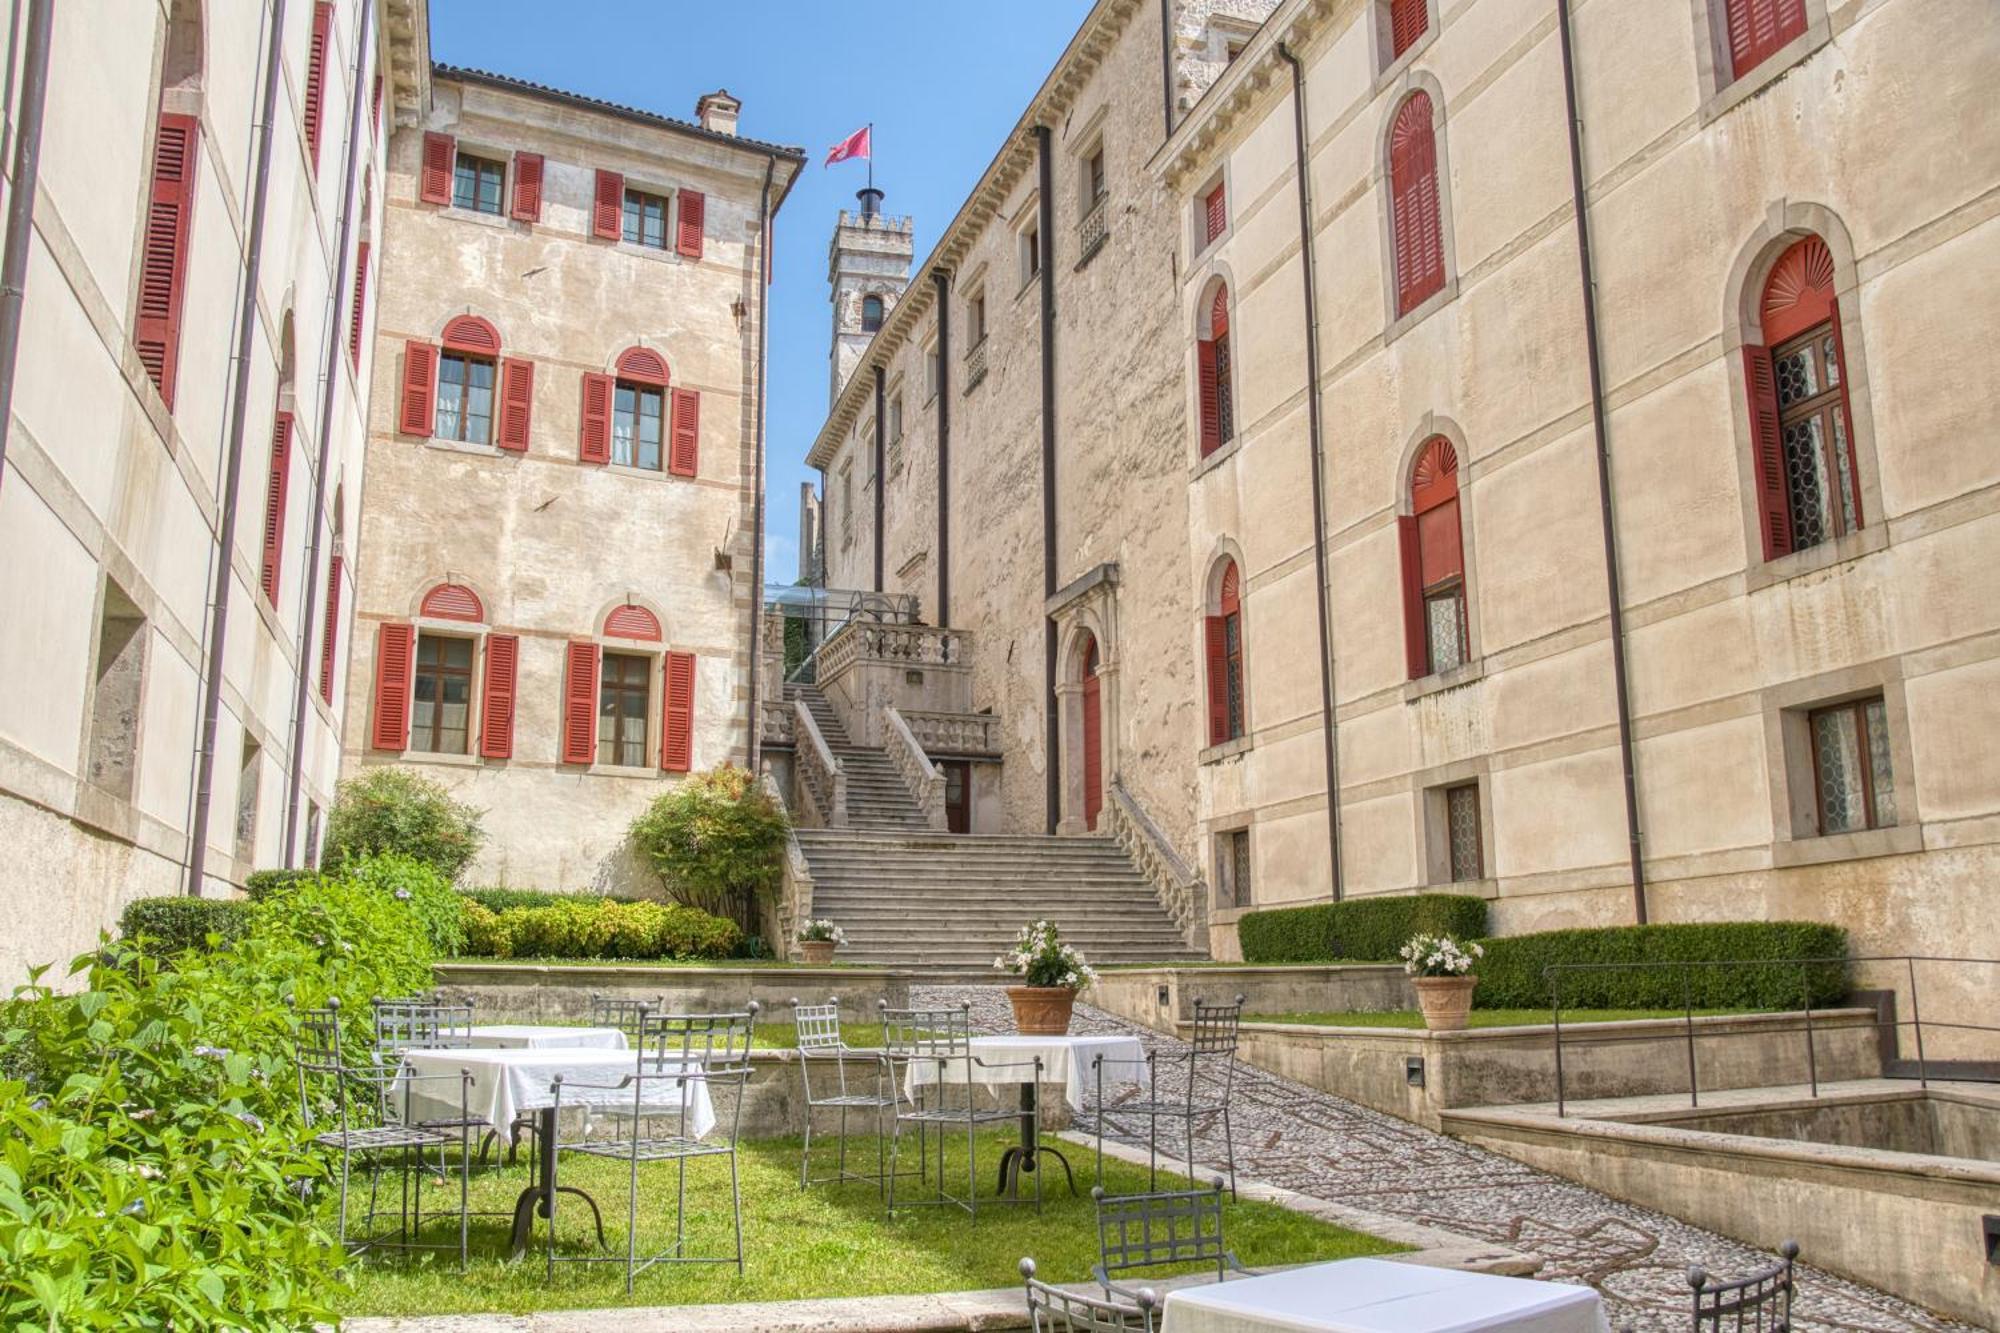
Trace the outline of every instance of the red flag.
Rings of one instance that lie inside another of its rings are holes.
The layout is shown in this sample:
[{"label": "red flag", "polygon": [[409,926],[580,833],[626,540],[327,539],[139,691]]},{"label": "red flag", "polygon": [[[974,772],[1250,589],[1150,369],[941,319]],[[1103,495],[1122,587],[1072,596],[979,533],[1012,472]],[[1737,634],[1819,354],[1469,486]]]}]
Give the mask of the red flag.
[{"label": "red flag", "polygon": [[825,164],[829,166],[842,161],[858,158],[872,160],[871,144],[872,126],[864,126],[829,149]]}]

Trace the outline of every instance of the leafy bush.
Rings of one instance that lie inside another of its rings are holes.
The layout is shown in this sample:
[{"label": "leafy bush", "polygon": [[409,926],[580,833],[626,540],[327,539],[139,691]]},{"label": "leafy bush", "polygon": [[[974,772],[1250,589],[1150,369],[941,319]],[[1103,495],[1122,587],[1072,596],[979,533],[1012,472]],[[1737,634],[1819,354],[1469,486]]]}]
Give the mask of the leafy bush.
[{"label": "leafy bush", "polygon": [[1609,968],[1561,974],[1561,999],[1565,1008],[1674,1009],[1691,1002],[1697,1008],[1793,1008],[1803,1003],[1809,991],[1814,1005],[1837,1004],[1848,992],[1848,968],[1843,964],[1803,965],[1799,960],[1847,957],[1846,931],[1835,925],[1781,921],[1700,923],[1572,929],[1487,939],[1473,1003],[1479,1008],[1546,1008],[1552,1003],[1550,983],[1543,970],[1551,965],[1730,960],[1736,965],[1692,968]]},{"label": "leafy bush", "polygon": [[1456,894],[1421,894],[1368,898],[1246,913],[1238,922],[1239,945],[1246,963],[1320,963],[1334,961],[1395,961],[1402,946],[1416,933],[1447,934],[1463,940],[1481,936],[1486,932],[1486,904],[1480,897]]},{"label": "leafy bush", "polygon": [[458,890],[462,897],[475,901],[488,910],[497,913],[513,907],[534,907],[573,898],[595,901],[633,902],[642,900],[630,895],[606,894],[572,894],[524,888],[486,887]]},{"label": "leafy bush", "polygon": [[424,928],[432,952],[442,957],[458,953],[464,945],[463,900],[445,877],[426,863],[405,855],[379,854],[355,858],[342,864],[341,878],[389,897],[406,901]]},{"label": "leafy bush", "polygon": [[119,933],[155,957],[165,958],[189,949],[209,950],[209,936],[216,936],[216,947],[226,947],[241,935],[249,923],[249,904],[240,900],[165,896],[138,899],[128,904],[120,918]]},{"label": "leafy bush", "polygon": [[731,957],[743,946],[743,933],[735,923],[686,906],[646,901],[621,901],[565,895],[535,906],[510,907],[496,914],[477,902],[468,902],[464,911],[468,952],[493,958],[522,957],[593,959],[717,959]]},{"label": "leafy bush", "polygon": [[660,876],[669,896],[679,903],[734,920],[745,929],[754,929],[759,906],[776,895],[781,879],[781,860],[789,827],[785,812],[746,769],[728,765],[691,775],[657,799],[630,827],[635,845]]},{"label": "leafy bush", "polygon": [[273,895],[299,883],[318,878],[320,872],[316,870],[295,868],[291,869],[270,869],[253,872],[245,879],[245,889],[248,897],[254,901]]},{"label": "leafy bush", "polygon": [[345,860],[380,853],[396,853],[415,858],[437,870],[448,881],[454,881],[477,853],[483,841],[479,810],[454,800],[446,789],[433,779],[403,768],[375,768],[341,783],[329,815],[325,842],[327,866],[337,869]]}]

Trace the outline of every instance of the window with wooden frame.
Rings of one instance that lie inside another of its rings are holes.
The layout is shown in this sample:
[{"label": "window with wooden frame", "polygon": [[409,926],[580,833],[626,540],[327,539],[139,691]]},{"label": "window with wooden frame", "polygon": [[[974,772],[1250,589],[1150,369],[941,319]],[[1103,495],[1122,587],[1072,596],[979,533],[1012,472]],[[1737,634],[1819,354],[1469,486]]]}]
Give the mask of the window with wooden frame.
[{"label": "window with wooden frame", "polygon": [[668,249],[669,200],[664,196],[629,187],[624,189],[621,238],[624,242],[662,250]]},{"label": "window with wooden frame", "polygon": [[1786,249],[1766,280],[1759,307],[1762,344],[1743,347],[1754,455],[1753,465],[1764,558],[1769,560],[1843,536],[1863,526],[1858,469],[1832,257],[1823,239],[1810,235]]},{"label": "window with wooden frame", "polygon": [[1445,268],[1433,101],[1426,92],[1418,90],[1405,100],[1392,120],[1388,146],[1391,229],[1397,315],[1408,314],[1445,286]]},{"label": "window with wooden frame", "polygon": [[632,347],[619,355],[612,374],[588,373],[583,376],[583,409],[581,423],[580,460],[587,463],[609,464],[690,477],[698,474],[699,440],[699,394],[692,390],[670,387],[668,367],[663,357],[647,347]]},{"label": "window with wooden frame", "polygon": [[1212,747],[1246,735],[1245,685],[1239,566],[1231,559],[1224,559],[1217,573],[1214,611],[1206,617],[1204,625],[1208,704],[1208,742]]},{"label": "window with wooden frame", "polygon": [[987,304],[983,288],[969,295],[966,302],[968,342],[967,355],[983,344],[987,336]]},{"label": "window with wooden frame", "polygon": [[1206,328],[1197,340],[1198,376],[1198,422],[1200,434],[1200,455],[1205,458],[1233,439],[1233,375],[1229,328],[1228,289],[1219,283],[1201,313]]},{"label": "window with wooden frame", "polygon": [[525,452],[530,439],[533,396],[533,362],[517,358],[502,358],[499,332],[487,319],[464,314],[447,322],[439,345],[416,340],[406,343],[398,429],[406,434],[479,445],[490,444],[512,452]]},{"label": "window with wooden frame", "polygon": [[1249,829],[1237,829],[1218,833],[1215,837],[1215,906],[1219,908],[1250,906],[1254,901]]},{"label": "window with wooden frame", "polygon": [[889,444],[897,444],[902,440],[904,425],[904,401],[902,393],[898,392],[891,396],[887,405],[886,438]]},{"label": "window with wooden frame", "polygon": [[597,733],[597,764],[626,767],[644,767],[648,750],[651,659],[643,655],[605,651],[601,655]]},{"label": "window with wooden frame", "polygon": [[1812,750],[1817,832],[1825,835],[1891,827],[1898,823],[1889,737],[1884,698],[1876,695],[1810,711],[1807,720]]},{"label": "window with wooden frame", "polygon": [[1430,28],[1429,0],[1382,0],[1386,31],[1389,38],[1387,63],[1393,63],[1413,48]]},{"label": "window with wooden frame", "polygon": [[1107,186],[1104,146],[1101,141],[1085,157],[1082,166],[1080,200],[1081,213],[1088,215],[1105,197]]},{"label": "window with wooden frame", "polygon": [[878,332],[883,323],[885,310],[883,298],[879,295],[870,294],[863,297],[861,304],[861,330],[866,333]]},{"label": "window with wooden frame", "polygon": [[133,339],[141,364],[170,412],[175,404],[182,318],[184,308],[201,125],[196,115],[162,113],[157,124]]},{"label": "window with wooden frame", "polygon": [[316,175],[323,128],[325,104],[325,79],[331,24],[334,7],[332,0],[317,0],[313,10],[302,115],[311,172]]},{"label": "window with wooden frame", "polygon": [[1461,666],[1470,658],[1457,455],[1449,440],[1435,435],[1419,451],[1410,481],[1410,512],[1398,518],[1405,622],[1406,665],[1410,679],[1418,679]]},{"label": "window with wooden frame", "polygon": [[1210,188],[1201,194],[1198,205],[1197,234],[1202,249],[1218,240],[1228,228],[1228,212],[1225,183],[1218,179]]},{"label": "window with wooden frame", "polygon": [[1040,275],[1042,268],[1042,247],[1038,221],[1030,220],[1018,233],[1018,242],[1021,282],[1024,287]]},{"label": "window with wooden frame", "polygon": [[1484,877],[1483,852],[1483,837],[1478,784],[1471,782],[1447,787],[1443,793],[1443,811],[1445,823],[1446,868],[1450,882],[1476,881]]},{"label": "window with wooden frame", "polygon": [[273,609],[277,608],[283,562],[290,465],[294,428],[294,413],[280,410],[275,416],[267,486],[266,511],[261,554],[260,587],[265,600]]},{"label": "window with wooden frame", "polygon": [[1806,0],[1719,0],[1724,19],[1728,56],[1733,80],[1743,78],[1804,32],[1808,25]]},{"label": "window with wooden frame", "polygon": [[425,631],[418,632],[412,677],[409,749],[426,753],[465,754],[468,749],[475,644],[470,638]]},{"label": "window with wooden frame", "polygon": [[853,490],[852,465],[851,461],[842,465],[840,476],[840,502],[839,506],[842,543],[843,547],[850,545],[853,539]]},{"label": "window with wooden frame", "polygon": [[456,154],[453,179],[452,205],[460,209],[497,216],[502,213],[506,168],[502,162],[461,149]]},{"label": "window with wooden frame", "polygon": [[942,379],[942,366],[937,344],[934,338],[925,344],[923,352],[925,402],[927,403],[936,398],[940,388]]}]

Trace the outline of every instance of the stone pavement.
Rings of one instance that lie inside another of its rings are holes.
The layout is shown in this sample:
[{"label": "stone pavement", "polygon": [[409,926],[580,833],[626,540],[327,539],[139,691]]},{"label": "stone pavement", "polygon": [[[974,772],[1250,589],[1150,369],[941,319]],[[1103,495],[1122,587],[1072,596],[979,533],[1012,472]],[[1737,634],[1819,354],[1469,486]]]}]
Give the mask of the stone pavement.
[{"label": "stone pavement", "polygon": [[[1232,1112],[1239,1176],[1542,1256],[1542,1278],[1590,1284],[1602,1292],[1612,1326],[1680,1333],[1688,1327],[1687,1268],[1697,1263],[1722,1276],[1739,1276],[1769,1259],[1748,1246],[1574,1184],[1432,1131],[1246,1066],[1239,1066]],[[1878,1291],[1804,1267],[1795,1329],[1886,1332],[1968,1329]],[[995,987],[914,987],[912,1003],[931,1008],[970,1004],[975,1031],[1011,1031],[1013,1021],[1002,989]],[[1079,1003],[1074,1031],[1131,1032],[1164,1051],[1178,1043]],[[1197,1128],[1197,1156],[1205,1165],[1222,1161],[1220,1122]]]}]

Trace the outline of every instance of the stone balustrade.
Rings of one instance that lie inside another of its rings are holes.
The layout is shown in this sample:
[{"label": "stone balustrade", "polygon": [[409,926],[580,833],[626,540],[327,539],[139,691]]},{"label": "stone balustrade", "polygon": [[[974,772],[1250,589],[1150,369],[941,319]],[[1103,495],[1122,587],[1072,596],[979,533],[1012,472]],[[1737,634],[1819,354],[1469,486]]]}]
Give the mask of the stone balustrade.
[{"label": "stone balustrade", "polygon": [[916,741],[927,754],[964,755],[1000,754],[1003,731],[1000,718],[995,714],[901,710],[901,717]]},{"label": "stone balustrade", "polygon": [[846,775],[843,766],[821,734],[809,710],[802,700],[795,700],[793,705],[796,787],[802,799],[802,814],[809,816],[808,827],[843,827],[847,824]]},{"label": "stone balustrade", "polygon": [[764,745],[787,746],[795,744],[796,734],[794,711],[795,704],[780,698],[766,698],[760,702],[761,721],[760,726],[760,737]]},{"label": "stone balustrade", "polygon": [[1077,223],[1078,255],[1077,267],[1081,267],[1089,261],[1108,238],[1108,219],[1109,215],[1108,194],[1099,198]]},{"label": "stone balustrade", "polygon": [[[767,937],[780,958],[792,957],[797,929],[813,915],[814,882],[810,866],[798,841],[794,828],[788,828],[782,866],[779,894],[770,915],[774,917],[767,930]],[[783,791],[768,769],[760,779],[761,788],[782,807],[786,806]]]},{"label": "stone balustrade", "polygon": [[929,827],[941,831],[947,829],[946,779],[930,760],[901,714],[893,704],[884,705],[886,752],[913,796]]},{"label": "stone balustrade", "polygon": [[1192,947],[1207,949],[1207,885],[1178,855],[1162,833],[1122,784],[1115,780],[1109,786],[1109,798],[1102,810],[1104,827],[1128,854],[1139,871],[1153,886],[1163,907]]},{"label": "stone balustrade", "polygon": [[987,355],[988,339],[983,339],[967,353],[965,360],[965,393],[970,393],[987,375]]}]

